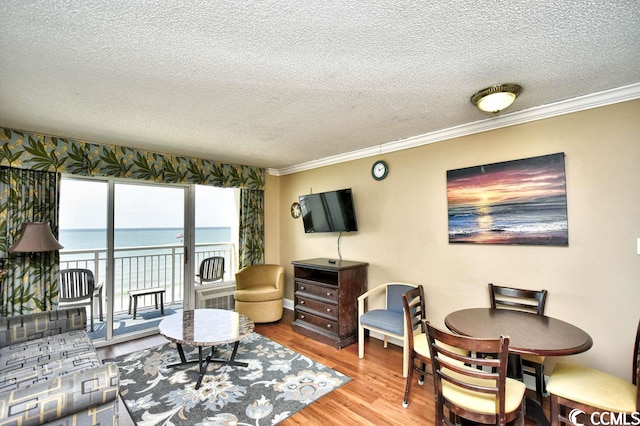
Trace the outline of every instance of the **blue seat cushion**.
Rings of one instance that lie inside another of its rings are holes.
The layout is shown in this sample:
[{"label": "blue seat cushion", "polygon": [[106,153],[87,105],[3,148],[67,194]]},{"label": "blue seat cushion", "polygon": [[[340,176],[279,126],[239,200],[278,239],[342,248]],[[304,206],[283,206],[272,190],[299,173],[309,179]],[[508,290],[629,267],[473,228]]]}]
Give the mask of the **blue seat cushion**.
[{"label": "blue seat cushion", "polygon": [[379,329],[390,333],[402,336],[404,333],[404,316],[403,312],[397,312],[380,309],[372,310],[365,313],[360,317],[360,321],[363,326]]}]

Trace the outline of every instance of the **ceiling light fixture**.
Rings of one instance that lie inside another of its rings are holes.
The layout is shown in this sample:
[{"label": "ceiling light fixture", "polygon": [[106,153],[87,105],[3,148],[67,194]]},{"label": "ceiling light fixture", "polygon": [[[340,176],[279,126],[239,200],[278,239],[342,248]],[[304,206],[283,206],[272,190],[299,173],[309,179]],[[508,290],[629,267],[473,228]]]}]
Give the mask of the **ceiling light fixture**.
[{"label": "ceiling light fixture", "polygon": [[471,102],[484,112],[497,113],[510,106],[522,90],[522,86],[515,84],[499,84],[480,90],[471,97]]}]

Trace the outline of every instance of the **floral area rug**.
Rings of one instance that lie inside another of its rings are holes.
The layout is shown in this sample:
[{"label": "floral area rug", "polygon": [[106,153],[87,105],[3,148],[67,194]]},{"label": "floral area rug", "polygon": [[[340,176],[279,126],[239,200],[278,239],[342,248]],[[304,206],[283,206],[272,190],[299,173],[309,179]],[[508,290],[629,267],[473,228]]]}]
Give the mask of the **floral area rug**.
[{"label": "floral area rug", "polygon": [[[194,389],[198,374],[198,362],[171,367],[169,365],[181,362],[174,342],[115,358],[120,374],[120,396],[137,425],[269,425],[276,424],[318,399],[348,382],[350,378],[307,357],[291,350],[257,333],[253,334],[240,342],[235,360],[248,362],[247,368],[211,362],[198,390]],[[229,358],[233,344],[216,347],[215,357]],[[198,349],[183,344],[186,359],[197,359]],[[209,353],[210,348],[203,348],[203,356]]]}]

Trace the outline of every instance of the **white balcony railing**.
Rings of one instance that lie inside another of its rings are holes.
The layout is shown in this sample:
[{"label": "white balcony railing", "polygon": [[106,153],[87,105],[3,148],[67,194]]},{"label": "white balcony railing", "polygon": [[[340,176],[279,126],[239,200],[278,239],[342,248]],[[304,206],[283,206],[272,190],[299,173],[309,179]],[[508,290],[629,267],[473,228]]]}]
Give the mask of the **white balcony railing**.
[{"label": "white balcony railing", "polygon": [[[184,272],[184,247],[180,245],[158,245],[160,246],[118,248],[114,250],[114,279],[115,283],[114,306],[114,313],[124,312],[128,310],[128,291],[134,289],[161,287],[166,289],[165,303],[169,304],[182,302],[184,298],[184,284],[183,280]],[[94,274],[96,283],[104,283],[106,278],[107,254],[106,249],[63,250],[60,253],[60,269],[77,268],[90,269]],[[234,246],[232,243],[198,243],[196,247],[195,259],[194,264],[197,272],[200,263],[204,258],[212,256],[223,256],[225,260],[225,280],[231,280],[237,270]],[[149,303],[153,303],[153,299],[149,298]],[[140,299],[141,308],[144,302]]]}]

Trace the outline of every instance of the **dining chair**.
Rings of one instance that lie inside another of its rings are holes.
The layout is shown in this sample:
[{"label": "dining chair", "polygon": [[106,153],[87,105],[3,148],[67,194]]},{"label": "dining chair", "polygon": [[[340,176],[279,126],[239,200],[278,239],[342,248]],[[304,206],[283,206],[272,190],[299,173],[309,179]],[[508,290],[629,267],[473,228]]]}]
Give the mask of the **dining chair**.
[{"label": "dining chair", "polygon": [[[426,314],[424,288],[419,286],[402,294],[403,307],[405,322],[405,330],[407,330],[407,337],[409,356],[409,366],[407,374],[404,398],[402,404],[404,408],[408,408],[410,390],[414,371],[419,373],[418,382],[421,386],[424,382],[424,376],[431,373],[431,365],[429,348],[423,321],[427,319]],[[427,364],[429,364],[429,368],[427,371]]]},{"label": "dining chair", "polygon": [[199,284],[203,284],[209,282],[221,281],[224,277],[224,265],[225,261],[224,257],[220,256],[214,256],[203,259],[200,264],[199,269],[196,280]]},{"label": "dining chair", "polygon": [[[93,303],[96,296],[96,290],[94,276],[91,270],[78,268],[61,270],[59,277],[59,297],[58,308],[89,306],[90,310],[90,319],[91,331],[94,331],[94,326]],[[102,293],[100,287],[99,292],[100,298]]]},{"label": "dining chair", "polygon": [[[509,337],[504,335],[499,338],[476,338],[452,334],[437,328],[425,321],[430,352],[436,405],[436,425],[449,424],[444,408],[448,410],[449,418],[461,418],[474,422],[488,424],[505,425],[510,422],[519,425],[524,425],[524,398],[526,387],[523,382],[507,377],[507,372]],[[491,356],[484,357],[477,354],[486,354]],[[451,347],[459,349],[454,351]]]},{"label": "dining chair", "polygon": [[[576,409],[590,415],[596,412],[624,413],[628,414],[640,412],[640,320],[636,332],[633,354],[631,382],[599,370],[562,361],[557,363],[550,375],[547,389],[550,395],[551,404],[551,425],[555,426],[563,423],[573,425],[568,414]],[[584,419],[573,419],[581,421]]]},{"label": "dining chair", "polygon": [[[402,294],[419,286],[414,284],[400,283],[385,283],[366,292],[358,297],[358,348],[359,358],[364,358],[365,330],[372,331],[382,334],[384,347],[387,348],[389,336],[399,339],[403,342],[403,377],[407,377],[409,368],[409,352],[408,335],[405,329],[405,323],[403,309]],[[371,308],[375,303],[383,306],[376,309]]]},{"label": "dining chair", "polygon": [[[405,392],[402,407],[407,408],[409,404],[410,389],[414,370],[419,373],[418,384],[423,386],[425,374],[431,374],[431,355],[424,322],[427,318],[426,311],[426,300],[423,287],[419,286],[402,294],[404,316],[407,333],[407,339],[409,351],[409,367],[406,381]],[[468,354],[465,350],[452,347],[447,348],[462,355]]]},{"label": "dining chair", "polygon": [[[508,309],[532,313],[540,316],[544,315],[544,312],[548,290],[531,290],[500,286],[489,283],[489,291],[491,308],[496,309]],[[542,403],[545,392],[544,369],[545,356],[525,354],[520,356],[523,369],[523,373],[535,377],[535,390],[538,401]]]}]

